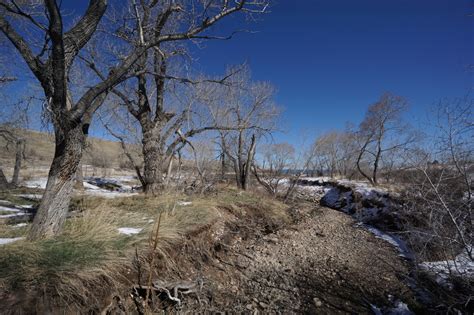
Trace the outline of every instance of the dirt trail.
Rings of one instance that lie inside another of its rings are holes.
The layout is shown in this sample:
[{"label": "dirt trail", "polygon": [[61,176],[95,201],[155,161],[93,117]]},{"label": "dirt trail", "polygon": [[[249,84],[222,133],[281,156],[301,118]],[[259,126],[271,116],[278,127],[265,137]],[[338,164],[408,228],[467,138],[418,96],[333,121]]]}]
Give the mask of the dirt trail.
[{"label": "dirt trail", "polygon": [[371,314],[369,303],[382,306],[387,304],[389,294],[406,302],[411,298],[410,291],[399,278],[407,272],[407,267],[394,248],[383,240],[378,239],[360,227],[355,227],[355,221],[349,216],[328,208],[317,208],[303,210],[303,219],[291,226],[272,234],[246,239],[236,237],[217,252],[206,267],[201,266],[199,272],[204,279],[205,284],[201,304],[188,300],[183,306],[183,311],[218,311],[276,313],[344,314],[348,313]]}]

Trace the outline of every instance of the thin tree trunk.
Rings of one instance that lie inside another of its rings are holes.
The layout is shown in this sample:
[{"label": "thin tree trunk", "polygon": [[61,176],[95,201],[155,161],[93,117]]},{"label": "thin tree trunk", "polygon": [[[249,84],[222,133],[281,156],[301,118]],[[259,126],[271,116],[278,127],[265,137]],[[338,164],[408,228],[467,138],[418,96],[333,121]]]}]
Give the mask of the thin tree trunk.
[{"label": "thin tree trunk", "polygon": [[381,153],[381,144],[379,139],[376,156],[374,162],[373,168],[372,181],[374,185],[377,185],[377,179],[378,169]]},{"label": "thin tree trunk", "polygon": [[250,147],[247,156],[247,160],[245,164],[243,176],[242,181],[242,187],[243,191],[248,189],[248,184],[250,176],[251,165],[253,164],[254,154],[255,156],[256,139],[255,135],[252,135]]},{"label": "thin tree trunk", "polygon": [[374,184],[372,178],[365,173],[362,169],[360,165],[362,158],[368,144],[368,142],[366,142],[359,152],[359,153],[356,164],[358,170],[360,174],[368,180],[372,184]]},{"label": "thin tree trunk", "polygon": [[78,166],[76,174],[76,179],[74,187],[75,188],[82,191],[84,190],[84,185],[83,183],[84,179],[83,172],[82,161],[81,161]]},{"label": "thin tree trunk", "polygon": [[2,168],[0,168],[0,190],[4,190],[9,188],[9,185],[7,180],[3,172]]},{"label": "thin tree trunk", "polygon": [[58,234],[66,220],[68,209],[72,195],[73,186],[75,182],[77,169],[81,159],[83,149],[85,144],[87,129],[87,125],[79,125],[74,128],[66,131],[56,130],[55,139],[55,155],[49,172],[47,185],[45,191],[28,236],[29,240],[48,238]]},{"label": "thin tree trunk", "polygon": [[24,139],[18,139],[16,143],[16,150],[15,163],[13,175],[12,180],[11,182],[13,186],[18,186],[19,182],[19,176],[21,168],[24,152],[25,143]]},{"label": "thin tree trunk", "polygon": [[168,185],[171,177],[171,173],[173,168],[173,156],[174,155],[170,156],[167,168],[165,183],[166,187]]},{"label": "thin tree trunk", "polygon": [[221,161],[221,180],[224,181],[225,179],[226,164],[225,163],[225,154],[223,151],[220,157]]}]

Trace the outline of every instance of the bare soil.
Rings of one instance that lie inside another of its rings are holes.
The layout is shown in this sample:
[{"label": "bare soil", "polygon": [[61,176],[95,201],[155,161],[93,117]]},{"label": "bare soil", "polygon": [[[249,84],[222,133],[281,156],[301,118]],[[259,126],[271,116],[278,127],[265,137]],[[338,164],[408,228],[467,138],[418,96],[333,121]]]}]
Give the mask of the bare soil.
[{"label": "bare soil", "polygon": [[163,278],[197,281],[203,286],[197,293],[183,296],[181,305],[168,303],[168,310],[183,313],[225,312],[264,313],[348,314],[371,314],[370,304],[381,306],[389,304],[388,295],[410,304],[413,300],[410,290],[402,280],[408,272],[408,265],[389,244],[375,237],[364,229],[355,226],[355,222],[351,217],[334,210],[314,205],[305,204],[295,206],[292,211],[295,222],[280,229],[242,218],[191,237],[173,257],[174,266],[163,273]]}]

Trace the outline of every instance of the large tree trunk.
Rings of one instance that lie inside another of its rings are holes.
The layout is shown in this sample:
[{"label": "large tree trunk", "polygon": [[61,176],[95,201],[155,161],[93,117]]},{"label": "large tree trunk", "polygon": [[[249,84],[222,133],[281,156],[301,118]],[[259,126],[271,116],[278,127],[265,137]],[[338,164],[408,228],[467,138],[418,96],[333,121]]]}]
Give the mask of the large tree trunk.
[{"label": "large tree trunk", "polygon": [[51,237],[59,233],[66,219],[69,206],[76,177],[77,168],[80,162],[85,143],[88,125],[82,125],[80,124],[72,129],[62,131],[56,129],[55,140],[55,155],[49,172],[47,185],[40,205],[34,219],[28,238],[30,240],[42,239]]},{"label": "large tree trunk", "polygon": [[153,127],[149,130],[144,130],[142,142],[143,146],[142,150],[144,161],[143,181],[144,181],[143,191],[148,195],[157,195],[164,189],[163,172],[163,165],[165,161],[163,151],[161,148],[159,135],[156,135],[156,130]]},{"label": "large tree trunk", "polygon": [[19,176],[21,168],[24,152],[25,143],[24,139],[18,139],[16,143],[16,153],[14,170],[12,180],[11,182],[13,186],[18,186],[19,182]]}]

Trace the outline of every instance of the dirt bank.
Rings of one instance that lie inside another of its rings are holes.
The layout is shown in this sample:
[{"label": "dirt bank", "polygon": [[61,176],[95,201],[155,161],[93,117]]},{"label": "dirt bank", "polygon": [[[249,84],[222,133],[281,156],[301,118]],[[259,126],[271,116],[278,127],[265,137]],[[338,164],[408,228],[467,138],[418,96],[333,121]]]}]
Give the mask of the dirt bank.
[{"label": "dirt bank", "polygon": [[403,259],[398,256],[398,252],[386,242],[376,238],[364,229],[356,227],[355,222],[351,217],[332,209],[316,206],[309,207],[306,203],[305,208],[295,208],[299,221],[274,233],[266,234],[257,228],[243,225],[226,226],[225,236],[204,254],[189,261],[189,256],[184,255],[176,257],[183,268],[178,268],[181,279],[201,279],[203,285],[198,294],[186,297],[179,308],[182,312],[225,311],[254,313],[258,311],[266,313],[296,313],[343,314],[347,313],[372,314],[370,304],[381,306],[390,304],[389,297],[407,302],[411,301],[411,292],[401,280],[408,269]]}]

